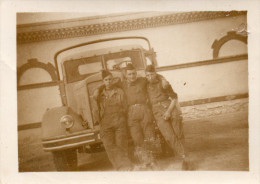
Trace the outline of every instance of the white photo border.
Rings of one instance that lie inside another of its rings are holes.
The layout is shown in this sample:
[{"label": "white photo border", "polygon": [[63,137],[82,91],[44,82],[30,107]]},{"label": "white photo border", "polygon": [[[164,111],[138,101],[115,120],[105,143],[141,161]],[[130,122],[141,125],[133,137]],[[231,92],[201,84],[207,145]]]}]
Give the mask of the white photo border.
[{"label": "white photo border", "polygon": [[[259,55],[260,45],[260,10],[260,1],[254,0],[250,1],[234,0],[205,1],[179,0],[174,1],[166,0],[129,0],[121,1],[117,0],[79,1],[64,1],[60,0],[50,1],[27,1],[3,0],[0,5],[1,7],[1,28],[0,71],[0,80],[1,84],[0,89],[0,107],[1,111],[0,132],[0,142],[1,146],[0,153],[0,183],[56,183],[125,183],[123,184],[133,183],[148,184],[159,183],[260,183],[260,158],[259,160],[260,153],[259,149],[260,145],[260,112],[260,97],[259,99],[260,89],[259,83],[260,75],[260,59]],[[17,124],[17,100],[16,77],[16,12],[23,12],[101,12],[105,14],[113,13],[147,11],[197,11],[219,11],[246,10],[248,19],[248,46],[249,80],[249,164],[250,168],[248,172],[214,171],[188,171],[184,172],[180,171],[140,172],[42,172],[18,173],[18,147]]]}]

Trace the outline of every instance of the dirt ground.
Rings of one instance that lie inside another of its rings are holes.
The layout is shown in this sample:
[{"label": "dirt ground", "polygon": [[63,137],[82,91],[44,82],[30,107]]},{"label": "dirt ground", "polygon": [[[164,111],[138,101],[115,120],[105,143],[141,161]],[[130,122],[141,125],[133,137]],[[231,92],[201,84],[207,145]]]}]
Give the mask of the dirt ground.
[{"label": "dirt ground", "polygon": [[[239,112],[235,113],[232,113],[198,119],[184,122],[184,126],[186,145],[186,150],[188,151],[192,170],[198,170],[247,171],[249,170],[248,145],[248,112]],[[51,153],[43,152],[40,141],[40,129],[35,129],[34,131],[30,130],[19,131],[19,149],[18,147],[19,155],[19,172],[42,171],[55,171]],[[78,165],[79,163],[78,171],[104,171],[113,170],[113,169],[104,152],[103,153],[89,154],[78,154],[79,160]],[[158,170],[181,170],[181,161],[171,157],[158,159],[159,166]]]}]

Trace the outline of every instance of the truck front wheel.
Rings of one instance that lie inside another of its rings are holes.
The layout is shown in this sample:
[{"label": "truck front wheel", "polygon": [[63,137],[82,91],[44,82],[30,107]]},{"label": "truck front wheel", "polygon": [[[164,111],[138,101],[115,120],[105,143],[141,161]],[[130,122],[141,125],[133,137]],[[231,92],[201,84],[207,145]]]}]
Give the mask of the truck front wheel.
[{"label": "truck front wheel", "polygon": [[77,153],[76,149],[68,149],[70,150],[65,150],[52,152],[53,156],[54,163],[57,171],[76,171],[77,169]]}]

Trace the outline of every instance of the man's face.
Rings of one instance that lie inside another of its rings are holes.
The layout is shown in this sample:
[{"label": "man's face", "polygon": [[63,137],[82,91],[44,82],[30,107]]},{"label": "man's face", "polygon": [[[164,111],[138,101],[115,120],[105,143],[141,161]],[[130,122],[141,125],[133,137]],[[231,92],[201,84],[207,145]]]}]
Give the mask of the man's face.
[{"label": "man's face", "polygon": [[106,88],[109,89],[112,87],[113,81],[113,76],[111,75],[106,76],[103,80],[103,82]]},{"label": "man's face", "polygon": [[156,81],[156,72],[146,72],[146,77],[149,82],[152,82]]},{"label": "man's face", "polygon": [[137,77],[137,73],[136,70],[126,70],[126,77],[129,82],[133,82],[136,81]]}]

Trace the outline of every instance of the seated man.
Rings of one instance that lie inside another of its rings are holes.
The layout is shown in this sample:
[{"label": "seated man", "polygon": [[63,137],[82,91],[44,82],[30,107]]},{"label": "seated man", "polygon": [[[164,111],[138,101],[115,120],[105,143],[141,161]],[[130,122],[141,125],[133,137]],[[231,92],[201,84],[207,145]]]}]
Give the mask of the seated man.
[{"label": "seated man", "polygon": [[127,125],[127,120],[126,118],[127,108],[125,96],[123,90],[113,85],[113,78],[112,74],[107,70],[102,71],[102,76],[103,82],[105,86],[99,94],[94,94],[93,98],[97,104],[99,116],[101,121],[100,126],[100,131],[101,139],[103,143],[109,159],[116,170],[132,170],[132,165],[128,157],[128,148]]},{"label": "seated man", "polygon": [[183,161],[183,168],[184,170],[188,169],[186,160],[185,156],[184,143],[184,137],[182,119],[180,107],[178,103],[177,94],[173,90],[169,83],[162,83],[161,77],[159,77],[155,70],[155,69],[152,65],[148,65],[146,69],[146,77],[148,81],[147,89],[150,102],[152,106],[152,109],[155,120],[158,127],[165,140],[176,154],[182,157]]}]

